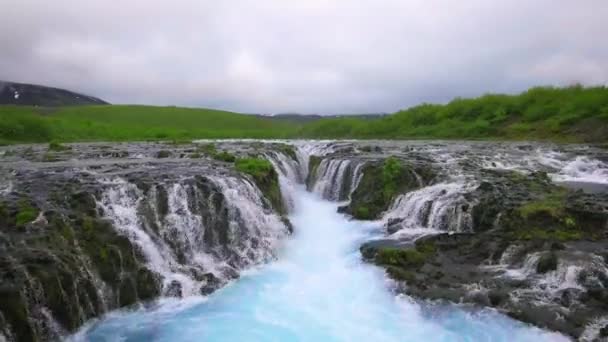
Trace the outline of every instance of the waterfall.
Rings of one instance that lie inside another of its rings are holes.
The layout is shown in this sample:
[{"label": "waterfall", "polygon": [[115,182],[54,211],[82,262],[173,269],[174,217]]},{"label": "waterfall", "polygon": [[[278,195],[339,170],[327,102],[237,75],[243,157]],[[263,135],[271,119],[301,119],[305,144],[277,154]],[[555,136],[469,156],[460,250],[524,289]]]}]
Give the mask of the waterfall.
[{"label": "waterfall", "polygon": [[282,198],[286,206],[288,211],[292,211],[294,207],[294,200],[292,196],[295,190],[295,186],[298,184],[303,183],[306,176],[306,172],[302,166],[305,158],[301,157],[297,154],[299,160],[295,160],[279,152],[268,152],[265,156],[273,165],[278,174]]},{"label": "waterfall", "polygon": [[105,216],[111,220],[118,232],[126,236],[139,248],[146,260],[148,268],[162,276],[163,290],[166,295],[199,295],[203,286],[216,286],[236,276],[241,269],[272,259],[281,239],[288,234],[288,229],[279,216],[265,208],[261,192],[245,178],[223,176],[205,178],[201,177],[187,178],[174,183],[160,184],[146,191],[141,190],[134,184],[119,178],[104,181],[106,188],[98,202]]},{"label": "waterfall", "polygon": [[470,205],[463,195],[472,190],[472,185],[464,182],[446,182],[424,187],[418,190],[407,193],[398,197],[384,215],[383,220],[388,227],[390,232],[395,232],[403,229],[410,230],[429,230],[429,232],[466,232],[472,230],[472,219],[469,209]]},{"label": "waterfall", "polygon": [[362,170],[363,162],[358,162],[347,159],[335,159],[327,158],[322,160],[318,167],[314,178],[315,182],[311,190],[326,199],[334,201],[347,201],[354,190],[355,190],[362,178]]}]

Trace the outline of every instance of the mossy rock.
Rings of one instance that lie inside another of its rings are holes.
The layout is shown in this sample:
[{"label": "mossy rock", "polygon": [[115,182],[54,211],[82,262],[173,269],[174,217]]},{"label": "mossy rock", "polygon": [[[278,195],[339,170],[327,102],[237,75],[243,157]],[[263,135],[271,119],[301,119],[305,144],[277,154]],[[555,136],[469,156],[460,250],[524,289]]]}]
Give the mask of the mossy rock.
[{"label": "mossy rock", "polygon": [[139,299],[144,301],[151,300],[155,298],[160,295],[161,289],[161,281],[159,276],[145,267],[141,267],[137,272],[136,280],[138,297]]},{"label": "mossy rock", "polygon": [[[378,218],[382,212],[386,210],[397,196],[419,188],[423,185],[419,181],[420,178],[427,179],[431,178],[432,172],[428,170],[421,171],[408,164],[403,163],[395,157],[389,157],[381,163],[372,163],[365,165],[362,171],[363,175],[358,186],[351,195],[351,202],[344,210],[358,219],[365,220],[369,220]],[[420,175],[424,173],[422,177]]]},{"label": "mossy rock", "polygon": [[297,154],[295,149],[292,145],[284,144],[276,144],[272,146],[274,146],[278,152],[280,152],[286,155],[295,161],[299,161],[298,160]]},{"label": "mossy rock", "polygon": [[236,156],[226,151],[222,151],[222,152],[212,154],[212,157],[213,159],[225,162],[231,163],[236,161]]},{"label": "mossy rock", "polygon": [[281,215],[286,214],[287,210],[283,202],[277,173],[272,164],[268,160],[261,158],[243,158],[237,160],[235,164],[236,170],[240,172],[251,176],[260,190],[269,201],[274,209]]},{"label": "mossy rock", "polygon": [[18,211],[15,217],[15,224],[18,226],[22,226],[35,220],[39,214],[39,210],[32,205],[27,199],[21,199],[18,204]]},{"label": "mossy rock", "polygon": [[550,252],[542,255],[539,260],[536,269],[537,273],[543,274],[557,269],[558,261],[557,256],[554,252]]},{"label": "mossy rock", "polygon": [[419,268],[435,256],[437,250],[435,244],[431,241],[419,241],[412,247],[401,248],[389,247],[382,247],[368,251],[361,251],[369,258],[372,254],[375,263],[386,267],[389,266],[401,269],[402,270],[413,270]]},{"label": "mossy rock", "polygon": [[306,181],[306,184],[310,191],[316,180],[316,174],[319,166],[322,160],[322,157],[312,155],[312,156],[309,157],[308,166],[308,173]]},{"label": "mossy rock", "polygon": [[169,158],[171,155],[170,151],[166,150],[161,150],[156,153],[156,158],[162,159],[165,158]]},{"label": "mossy rock", "polygon": [[51,141],[48,146],[48,150],[51,151],[55,151],[59,152],[64,151],[71,150],[71,147],[67,146],[64,145],[57,141]]}]

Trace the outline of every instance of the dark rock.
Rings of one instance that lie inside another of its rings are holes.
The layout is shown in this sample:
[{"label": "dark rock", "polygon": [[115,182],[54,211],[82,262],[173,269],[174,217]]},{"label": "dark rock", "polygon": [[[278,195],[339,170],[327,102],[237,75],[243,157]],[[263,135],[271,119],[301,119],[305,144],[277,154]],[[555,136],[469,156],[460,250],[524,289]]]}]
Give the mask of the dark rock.
[{"label": "dark rock", "polygon": [[555,253],[547,253],[543,255],[542,255],[539,260],[536,269],[537,273],[547,273],[547,272],[556,270],[558,262],[557,257]]},{"label": "dark rock", "polygon": [[181,298],[182,296],[182,286],[180,282],[176,280],[173,280],[167,287],[165,291],[165,295],[171,297],[176,297]]},{"label": "dark rock", "polygon": [[599,336],[602,337],[608,337],[608,324],[606,325],[599,330]]}]

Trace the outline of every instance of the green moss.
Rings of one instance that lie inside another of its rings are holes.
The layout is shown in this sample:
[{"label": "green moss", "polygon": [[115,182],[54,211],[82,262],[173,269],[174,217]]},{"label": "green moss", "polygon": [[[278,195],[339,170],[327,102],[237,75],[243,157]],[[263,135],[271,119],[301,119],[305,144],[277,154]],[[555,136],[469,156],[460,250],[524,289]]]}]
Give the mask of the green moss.
[{"label": "green moss", "polygon": [[[395,157],[389,157],[380,164],[376,163],[370,163],[364,166],[363,171],[363,175],[358,186],[352,194],[350,203],[347,211],[358,219],[367,220],[376,218],[389,207],[392,201],[399,195],[418,188],[420,186],[416,172],[411,166],[402,164],[400,160]],[[424,169],[422,177],[424,179],[430,178],[432,172]]]},{"label": "green moss", "polygon": [[561,188],[549,190],[542,198],[525,203],[515,210],[515,212],[507,215],[505,222],[508,229],[511,233],[513,238],[521,240],[542,240],[565,241],[578,240],[584,238],[588,235],[581,228],[576,219],[568,214],[566,210],[566,200],[567,190]]},{"label": "green moss", "polygon": [[59,152],[62,151],[71,150],[71,147],[63,145],[57,141],[51,141],[48,146],[48,150],[51,151],[55,151]]},{"label": "green moss", "polygon": [[282,198],[278,181],[278,176],[272,165],[268,160],[261,158],[242,158],[236,160],[235,165],[236,170],[242,173],[252,176],[258,187],[271,203],[275,210],[284,215],[286,211]]},{"label": "green moss", "polygon": [[578,230],[558,228],[556,229],[549,228],[545,229],[537,228],[527,229],[523,228],[513,233],[512,236],[514,239],[523,240],[548,240],[565,241],[578,240],[583,238],[584,234]]},{"label": "green moss", "polygon": [[38,209],[32,206],[30,202],[25,199],[21,199],[18,204],[18,211],[15,220],[16,226],[22,226],[30,222],[34,221],[37,217],[39,213]]},{"label": "green moss", "polygon": [[215,144],[211,143],[207,144],[204,144],[199,146],[197,150],[198,152],[211,155],[215,154],[217,151]]},{"label": "green moss", "polygon": [[236,161],[236,156],[228,152],[224,151],[218,153],[214,153],[212,156],[213,159],[231,163]]},{"label": "green moss", "polygon": [[263,181],[272,176],[274,169],[272,165],[268,160],[260,158],[244,158],[237,160],[235,166],[238,171],[251,175],[257,181]]},{"label": "green moss", "polygon": [[387,272],[390,277],[396,280],[405,281],[409,283],[415,281],[415,273],[411,271],[405,270],[403,268],[392,266],[391,267],[390,265],[386,267]]},{"label": "green moss", "polygon": [[190,154],[190,158],[193,159],[198,159],[202,157],[201,153],[197,152],[193,152],[195,153]]},{"label": "green moss", "polygon": [[313,184],[316,176],[317,170],[322,160],[322,158],[321,157],[313,155],[309,157],[308,166],[307,184],[310,186]]},{"label": "green moss", "polygon": [[384,200],[388,202],[392,200],[397,193],[399,189],[399,182],[404,172],[404,169],[400,161],[396,158],[391,156],[384,161],[382,168],[382,176],[383,192]]},{"label": "green moss", "polygon": [[384,248],[380,249],[376,257],[376,261],[380,264],[387,265],[403,267],[419,267],[424,263],[426,259],[426,255],[420,252],[415,249],[408,249],[404,250],[395,248]]},{"label": "green moss", "polygon": [[529,202],[523,205],[519,209],[519,213],[523,218],[527,219],[535,215],[548,215],[554,218],[558,218],[564,216],[565,202],[565,191],[556,191],[547,195],[542,199],[534,201]]},{"label": "green moss", "polygon": [[322,160],[322,158],[321,157],[312,155],[312,156],[309,157],[309,170],[311,173],[315,173]]},{"label": "green moss", "polygon": [[45,162],[52,162],[59,161],[60,159],[56,154],[50,153],[45,153],[42,157],[42,161]]},{"label": "green moss", "polygon": [[297,155],[295,150],[293,146],[286,144],[277,144],[276,147],[278,151],[284,154],[297,161]]},{"label": "green moss", "polygon": [[374,216],[370,215],[370,211],[368,207],[364,206],[359,206],[354,208],[353,216],[359,219],[373,219],[373,217]]},{"label": "green moss", "polygon": [[192,140],[186,139],[174,139],[168,143],[171,145],[178,146],[183,145],[187,145],[192,144]]}]

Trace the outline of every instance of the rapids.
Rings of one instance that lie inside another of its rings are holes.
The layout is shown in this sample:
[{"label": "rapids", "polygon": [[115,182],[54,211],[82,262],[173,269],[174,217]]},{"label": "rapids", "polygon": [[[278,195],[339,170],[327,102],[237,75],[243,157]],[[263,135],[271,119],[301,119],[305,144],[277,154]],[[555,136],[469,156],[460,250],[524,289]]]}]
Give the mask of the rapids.
[{"label": "rapids", "polygon": [[392,285],[379,268],[362,262],[358,249],[361,243],[380,235],[381,223],[349,220],[336,212],[338,204],[320,198],[317,194],[308,192],[300,185],[291,187],[293,207],[290,219],[294,226],[294,234],[279,250],[277,260],[244,273],[235,281],[207,297],[188,297],[184,299],[163,299],[151,305],[131,311],[116,311],[97,321],[91,322],[68,340],[75,341],[358,341],[545,341],[568,340],[560,335],[543,331],[512,320],[491,310],[477,310],[461,306],[433,304],[415,301],[406,296],[395,296],[390,290]]}]

